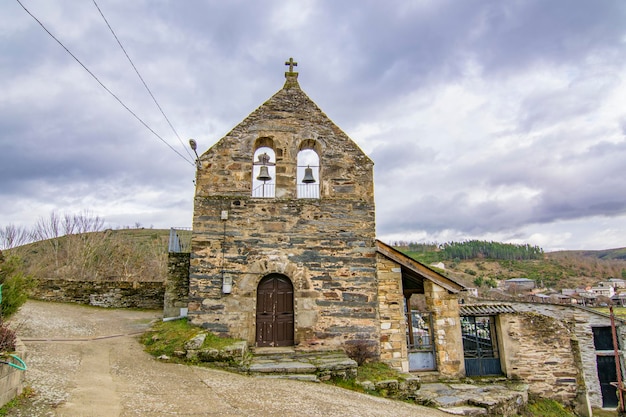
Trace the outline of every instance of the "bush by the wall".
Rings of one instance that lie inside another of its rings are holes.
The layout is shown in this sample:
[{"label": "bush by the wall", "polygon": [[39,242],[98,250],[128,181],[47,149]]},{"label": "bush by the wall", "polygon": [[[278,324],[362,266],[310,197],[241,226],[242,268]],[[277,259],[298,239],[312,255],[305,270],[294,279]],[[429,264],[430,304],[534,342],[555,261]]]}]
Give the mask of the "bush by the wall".
[{"label": "bush by the wall", "polygon": [[1,291],[0,318],[7,318],[14,314],[18,309],[27,299],[27,291],[32,282],[31,278],[23,273],[20,269],[21,261],[17,256],[10,256],[5,259],[0,250],[0,277]]}]

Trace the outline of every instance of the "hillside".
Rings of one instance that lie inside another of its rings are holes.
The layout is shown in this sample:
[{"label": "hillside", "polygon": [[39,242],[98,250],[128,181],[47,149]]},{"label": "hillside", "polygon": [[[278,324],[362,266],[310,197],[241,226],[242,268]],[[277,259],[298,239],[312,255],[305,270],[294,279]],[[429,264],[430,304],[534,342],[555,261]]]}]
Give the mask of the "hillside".
[{"label": "hillside", "polygon": [[78,234],[73,234],[40,241],[21,246],[5,251],[6,255],[17,255],[24,261],[24,272],[38,279],[48,279],[57,278],[86,280],[165,281],[167,271],[167,257],[169,230],[151,229],[139,229],[130,229],[108,230]]},{"label": "hillside", "polygon": [[537,281],[538,286],[543,286],[559,290],[563,288],[573,288],[594,284],[599,281],[611,278],[626,278],[626,248],[613,249],[598,251],[561,251],[542,254],[541,259],[523,260],[499,260],[484,258],[446,260],[440,250],[433,246],[423,247],[416,251],[414,247],[398,246],[397,248],[417,260],[428,265],[443,262],[445,270],[438,269],[438,271],[471,287],[478,287],[484,290],[497,285],[501,281],[513,278],[528,278]]},{"label": "hillside", "polygon": [[[25,272],[37,278],[59,278],[94,280],[121,279],[126,280],[165,280],[169,230],[139,228],[112,230],[71,235],[36,242],[9,250],[5,254],[16,254],[24,260]],[[447,259],[441,248],[434,245],[394,245],[401,251],[429,266],[442,262],[445,268],[438,271],[470,287],[478,287],[483,291],[495,286],[501,281],[512,278],[529,278],[537,281],[538,285],[556,289],[571,288],[588,285],[610,278],[626,278],[626,248],[592,251],[564,251],[545,253],[539,249],[535,254],[539,259],[518,259],[498,260],[480,256],[469,259]],[[495,243],[496,248],[508,245]],[[464,244],[451,244],[453,248]]]}]

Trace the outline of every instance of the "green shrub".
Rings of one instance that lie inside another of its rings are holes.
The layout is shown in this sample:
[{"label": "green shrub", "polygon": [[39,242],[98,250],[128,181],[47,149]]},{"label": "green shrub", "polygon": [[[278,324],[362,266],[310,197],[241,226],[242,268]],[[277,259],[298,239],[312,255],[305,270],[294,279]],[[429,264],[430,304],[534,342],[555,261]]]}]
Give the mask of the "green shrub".
[{"label": "green shrub", "polygon": [[5,260],[0,251],[0,275],[1,293],[0,316],[5,318],[9,317],[16,312],[19,308],[27,299],[27,291],[32,285],[32,280],[30,276],[26,275],[20,270],[22,265],[21,259],[15,256],[10,256]]},{"label": "green shrub", "polygon": [[498,282],[492,278],[490,278],[485,281],[485,283],[486,285],[491,288],[497,288],[498,286]]}]

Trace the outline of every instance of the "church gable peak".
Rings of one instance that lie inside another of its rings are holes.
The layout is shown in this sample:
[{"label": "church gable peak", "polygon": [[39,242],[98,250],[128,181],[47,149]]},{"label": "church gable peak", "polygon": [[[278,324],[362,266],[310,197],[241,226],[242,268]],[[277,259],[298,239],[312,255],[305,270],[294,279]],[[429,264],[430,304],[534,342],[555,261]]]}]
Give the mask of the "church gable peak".
[{"label": "church gable peak", "polygon": [[[285,63],[288,67],[285,85],[235,127],[200,158],[202,167],[212,167],[208,170],[200,169],[197,182],[205,194],[248,194],[253,197],[302,198],[353,198],[369,200],[373,198],[373,163],[363,152],[316,104],[300,87],[297,80],[298,73],[293,70],[299,64],[290,58]],[[314,188],[314,192],[303,191],[308,190]]]},{"label": "church gable peak", "polygon": [[289,60],[285,62],[285,65],[289,66],[289,70],[285,74],[286,81],[285,82],[284,89],[293,88],[293,87],[300,88],[297,80],[298,76],[298,72],[293,71],[293,67],[299,64],[292,59],[294,58],[289,58]]}]

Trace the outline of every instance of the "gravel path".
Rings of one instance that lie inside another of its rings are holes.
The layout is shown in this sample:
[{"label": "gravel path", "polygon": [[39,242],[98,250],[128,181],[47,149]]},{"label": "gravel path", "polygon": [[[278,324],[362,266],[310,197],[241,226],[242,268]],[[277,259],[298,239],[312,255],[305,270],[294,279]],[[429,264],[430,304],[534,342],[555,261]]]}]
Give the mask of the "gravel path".
[{"label": "gravel path", "polygon": [[319,383],[255,378],[211,369],[158,362],[143,351],[135,336],[147,328],[151,320],[159,318],[160,312],[102,309],[76,305],[28,301],[11,321],[28,348],[27,382],[34,390],[36,395],[20,408],[12,410],[7,416],[109,417],[116,416],[282,416],[422,416],[426,417],[449,416],[436,410],[370,396]]}]

